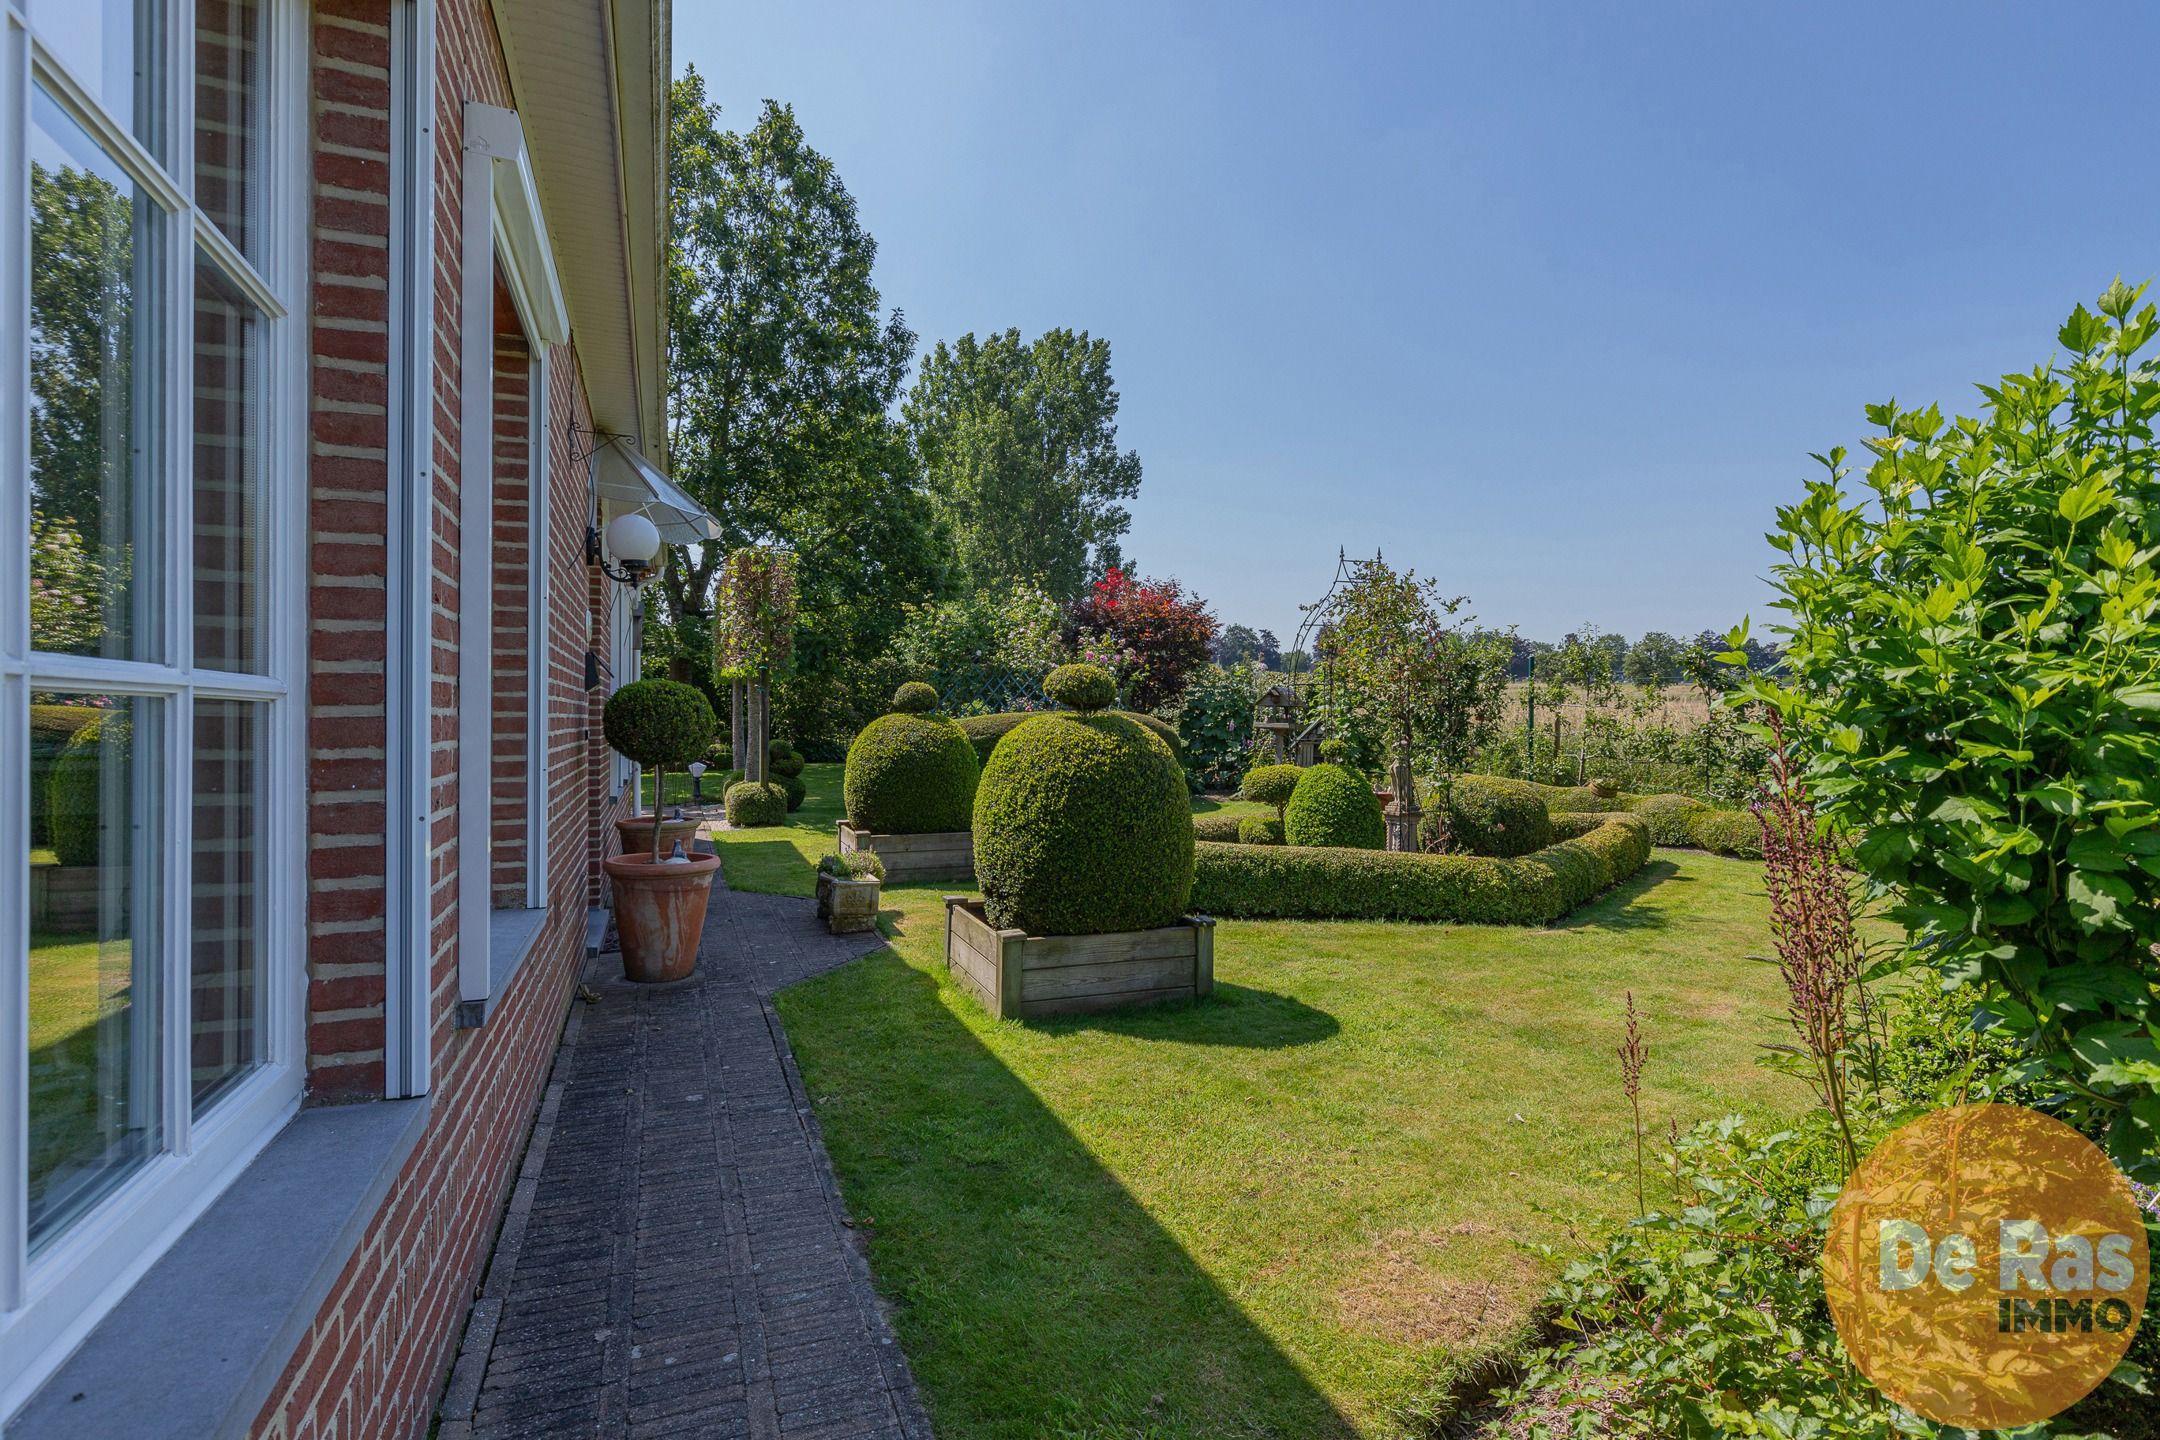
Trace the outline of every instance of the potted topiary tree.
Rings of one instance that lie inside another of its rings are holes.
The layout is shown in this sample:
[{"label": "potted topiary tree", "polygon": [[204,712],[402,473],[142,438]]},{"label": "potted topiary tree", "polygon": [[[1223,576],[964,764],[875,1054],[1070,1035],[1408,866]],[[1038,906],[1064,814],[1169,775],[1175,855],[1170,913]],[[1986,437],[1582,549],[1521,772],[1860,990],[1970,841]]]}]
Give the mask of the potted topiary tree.
[{"label": "potted topiary tree", "polygon": [[1211,993],[1213,921],[1184,913],[1193,882],[1194,838],[1182,768],[1164,741],[1132,718],[1103,712],[1115,698],[1114,680],[1101,666],[1061,665],[1045,682],[1045,693],[1066,709],[1038,714],[1015,727],[999,742],[977,788],[973,816],[976,862],[983,900],[947,896],[946,953],[954,978],[999,1018],[1097,1010]]},{"label": "potted topiary tree", "polygon": [[[663,854],[664,832],[652,826],[649,851],[611,856],[602,863],[611,881],[626,978],[646,983],[684,979],[693,971],[713,878],[719,869],[718,857],[688,854],[688,838],[676,839]],[[610,697],[603,711],[603,734],[612,749],[654,772],[656,796],[663,792],[666,770],[701,758],[712,739],[715,721],[708,701],[694,686],[657,678],[630,683]]]},{"label": "potted topiary tree", "polygon": [[972,817],[980,769],[976,748],[959,725],[938,712],[939,698],[934,688],[920,681],[903,684],[893,695],[893,711],[874,720],[857,735],[847,754],[843,785],[846,816],[838,824],[838,847],[842,855],[871,850],[883,860],[886,874],[894,880],[972,880],[974,876]]}]

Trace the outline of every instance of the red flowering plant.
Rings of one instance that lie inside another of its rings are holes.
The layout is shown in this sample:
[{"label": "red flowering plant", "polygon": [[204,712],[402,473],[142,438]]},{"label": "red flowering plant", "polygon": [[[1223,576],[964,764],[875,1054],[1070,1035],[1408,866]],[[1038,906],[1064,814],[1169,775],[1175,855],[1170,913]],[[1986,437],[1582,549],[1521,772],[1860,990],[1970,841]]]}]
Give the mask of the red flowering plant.
[{"label": "red flowering plant", "polygon": [[1175,701],[1184,691],[1193,672],[1210,660],[1218,626],[1203,600],[1186,594],[1176,580],[1141,580],[1114,566],[1068,612],[1072,642],[1083,658],[1108,667],[1117,677],[1128,707],[1150,712]]}]

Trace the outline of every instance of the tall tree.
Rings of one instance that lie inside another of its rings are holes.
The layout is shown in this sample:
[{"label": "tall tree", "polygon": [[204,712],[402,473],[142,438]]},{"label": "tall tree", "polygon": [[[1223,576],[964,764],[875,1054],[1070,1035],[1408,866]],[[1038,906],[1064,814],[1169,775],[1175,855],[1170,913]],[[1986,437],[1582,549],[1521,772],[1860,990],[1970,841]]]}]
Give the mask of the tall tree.
[{"label": "tall tree", "polygon": [[1066,602],[1080,600],[1091,580],[1122,564],[1120,542],[1131,521],[1123,503],[1138,493],[1142,468],[1137,453],[1117,449],[1116,418],[1119,398],[1112,379],[1109,341],[1057,328],[1030,342],[1011,329],[979,341],[971,332],[950,345],[941,342],[927,355],[903,411],[936,509],[967,583],[984,590],[1031,583]]},{"label": "tall tree", "polygon": [[669,549],[659,583],[664,612],[650,632],[655,650],[696,658],[709,654],[707,621],[715,581],[726,552],[749,543],[780,542],[796,551],[802,594],[792,671],[774,700],[781,733],[804,735],[822,718],[843,726],[847,717],[830,714],[848,673],[883,648],[905,603],[933,598],[942,584],[929,507],[903,433],[891,417],[916,341],[899,311],[884,312],[871,273],[877,249],[831,161],[810,147],[791,108],[769,101],[746,133],[725,132],[694,67],[672,88],[670,141],[669,452],[676,479],[721,520],[722,541],[686,552]]},{"label": "tall tree", "polygon": [[1625,666],[1628,679],[1640,685],[1659,685],[1677,680],[1682,677],[1681,658],[1685,647],[1681,641],[1666,632],[1651,631],[1645,633],[1628,651]]}]

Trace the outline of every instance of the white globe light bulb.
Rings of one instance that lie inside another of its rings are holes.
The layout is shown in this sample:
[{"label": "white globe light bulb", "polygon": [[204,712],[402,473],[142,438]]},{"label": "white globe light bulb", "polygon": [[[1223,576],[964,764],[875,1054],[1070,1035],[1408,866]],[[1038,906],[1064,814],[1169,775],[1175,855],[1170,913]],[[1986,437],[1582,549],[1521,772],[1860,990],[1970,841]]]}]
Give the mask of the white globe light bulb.
[{"label": "white globe light bulb", "polygon": [[659,551],[661,543],[659,532],[653,523],[642,514],[631,512],[616,516],[606,527],[605,537],[608,550],[624,563],[641,567],[650,563]]}]

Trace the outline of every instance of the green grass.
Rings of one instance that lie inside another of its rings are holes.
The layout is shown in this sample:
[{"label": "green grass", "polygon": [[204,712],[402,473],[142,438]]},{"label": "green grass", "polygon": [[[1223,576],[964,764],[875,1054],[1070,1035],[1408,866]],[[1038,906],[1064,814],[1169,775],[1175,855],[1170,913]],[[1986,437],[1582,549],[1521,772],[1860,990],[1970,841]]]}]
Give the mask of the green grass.
[{"label": "green grass", "polygon": [[[1480,1355],[1523,1345],[1554,1262],[1530,1246],[1580,1250],[1632,1208],[1625,1111],[1616,1076],[1622,992],[1632,989],[1648,1017],[1652,1057],[1644,1100],[1651,1123],[1796,1106],[1796,1088],[1752,1063],[1778,1015],[1775,971],[1742,958],[1765,945],[1765,912],[1756,867],[1703,855],[1660,852],[1639,878],[1554,929],[1224,922],[1216,933],[1217,994],[1207,1002],[1082,1021],[991,1022],[943,974],[939,887],[888,887],[885,923],[894,947],[783,993],[778,1002],[854,1217],[868,1239],[874,1272],[944,1437],[1398,1436],[1425,1432],[1448,1411],[1448,1386]],[[719,834],[731,886],[808,894],[811,862],[829,846],[838,767],[811,767],[811,802],[787,829]]]},{"label": "green grass", "polygon": [[[690,775],[672,770],[665,777],[666,803],[671,806],[692,806],[694,793],[701,790],[704,805],[717,815],[727,786],[740,776],[735,771],[708,771],[702,778],[701,788]],[[640,809],[648,813],[652,807],[654,788],[652,774],[646,773],[639,776]]]},{"label": "green grass", "polygon": [[43,1177],[64,1163],[96,1156],[103,1143],[99,1120],[99,1020],[129,1004],[130,947],[125,940],[102,944],[92,935],[32,934],[29,955],[29,1071],[31,1130],[29,1141],[31,1174]]}]

